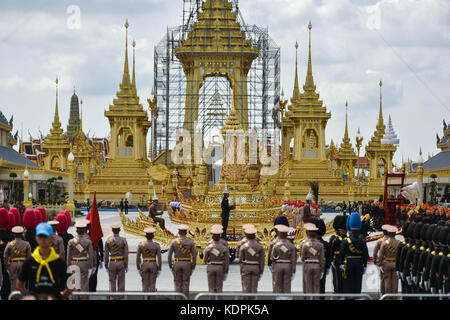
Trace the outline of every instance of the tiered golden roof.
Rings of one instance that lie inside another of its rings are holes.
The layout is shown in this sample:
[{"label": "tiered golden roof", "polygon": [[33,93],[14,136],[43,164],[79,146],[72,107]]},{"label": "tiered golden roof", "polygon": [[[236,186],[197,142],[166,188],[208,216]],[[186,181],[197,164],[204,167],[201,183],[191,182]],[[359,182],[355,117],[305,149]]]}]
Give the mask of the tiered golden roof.
[{"label": "tiered golden roof", "polygon": [[225,51],[230,55],[237,55],[245,58],[249,68],[253,60],[258,54],[258,49],[252,46],[251,41],[247,40],[244,32],[241,31],[241,26],[237,20],[237,13],[232,11],[233,7],[231,2],[227,0],[207,0],[202,3],[202,10],[198,16],[198,20],[194,23],[192,31],[188,34],[187,39],[183,41],[182,46],[176,49],[176,56],[182,61],[184,66],[189,67],[189,62],[192,55],[198,55],[202,57],[207,57],[209,52],[216,53]]},{"label": "tiered golden roof", "polygon": [[50,134],[45,138],[42,144],[42,148],[46,155],[44,162],[45,162],[45,169],[49,170],[56,169],[64,170],[67,169],[67,157],[70,151],[70,145],[67,136],[63,134],[63,130],[61,127],[61,123],[59,118],[58,101],[58,78],[56,78],[56,103],[55,108],[54,119],[50,130]]}]

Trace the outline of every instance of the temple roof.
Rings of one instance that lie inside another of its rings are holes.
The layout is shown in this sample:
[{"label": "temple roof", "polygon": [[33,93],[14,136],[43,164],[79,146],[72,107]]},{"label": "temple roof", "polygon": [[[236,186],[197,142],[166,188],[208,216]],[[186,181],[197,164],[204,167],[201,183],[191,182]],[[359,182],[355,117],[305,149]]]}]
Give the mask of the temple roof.
[{"label": "temple roof", "polygon": [[439,153],[423,163],[423,166],[424,170],[434,170],[439,169],[450,168],[450,150],[446,150],[448,151],[443,151]]},{"label": "temple roof", "polygon": [[205,49],[210,49],[217,53],[217,47],[226,50],[230,55],[234,52],[238,54],[249,54],[255,56],[258,54],[258,49],[253,47],[251,41],[247,40],[244,31],[241,30],[241,26],[237,19],[237,13],[233,11],[233,6],[231,2],[227,0],[207,0],[202,3],[202,10],[198,15],[197,19],[187,37],[183,42],[181,47],[176,49],[176,54],[191,53],[197,53],[205,56]]},{"label": "temple roof", "polygon": [[230,111],[230,112],[229,116],[221,130],[221,133],[224,134],[229,131],[234,131],[243,130],[243,128],[240,122],[239,122],[236,109],[233,106]]},{"label": "temple roof", "polygon": [[[39,168],[39,166],[34,163],[24,156],[15,150],[4,146],[0,146],[0,157],[2,161],[5,161],[16,165],[21,167],[25,167],[27,165],[34,168]],[[5,166],[8,167],[8,165],[6,164],[1,164],[1,166]]]},{"label": "temple roof", "polygon": [[0,122],[9,126],[10,125],[3,113],[0,111]]}]

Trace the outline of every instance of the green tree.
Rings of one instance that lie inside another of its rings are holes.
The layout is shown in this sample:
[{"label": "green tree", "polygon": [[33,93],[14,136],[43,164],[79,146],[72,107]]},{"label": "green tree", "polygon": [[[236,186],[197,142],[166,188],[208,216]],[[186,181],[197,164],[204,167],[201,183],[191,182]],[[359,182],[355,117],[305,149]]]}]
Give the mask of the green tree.
[{"label": "green tree", "polygon": [[438,203],[439,201],[439,197],[442,196],[438,193],[437,182],[436,183],[437,175],[435,174],[431,174],[430,177],[432,180],[430,183],[430,193],[429,191],[430,199],[429,204],[432,205],[434,205]]},{"label": "green tree", "polygon": [[9,176],[12,180],[12,186],[10,190],[10,195],[9,200],[12,204],[14,202],[16,198],[14,193],[15,185],[15,178],[17,178],[17,174],[13,172],[14,173],[10,173]]},{"label": "green tree", "polygon": [[311,189],[312,194],[313,196],[313,200],[315,204],[318,204],[319,194],[319,183],[316,181],[308,181],[308,184]]}]

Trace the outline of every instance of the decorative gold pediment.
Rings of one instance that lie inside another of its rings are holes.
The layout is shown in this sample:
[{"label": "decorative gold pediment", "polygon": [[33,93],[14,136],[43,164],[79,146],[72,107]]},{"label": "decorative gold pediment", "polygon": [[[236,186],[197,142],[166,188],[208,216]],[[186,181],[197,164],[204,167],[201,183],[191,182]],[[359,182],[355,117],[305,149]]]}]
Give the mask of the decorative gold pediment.
[{"label": "decorative gold pediment", "polygon": [[159,182],[165,181],[170,178],[170,173],[168,168],[164,165],[160,164],[158,165],[152,166],[148,169],[148,173],[151,179],[152,179]]}]

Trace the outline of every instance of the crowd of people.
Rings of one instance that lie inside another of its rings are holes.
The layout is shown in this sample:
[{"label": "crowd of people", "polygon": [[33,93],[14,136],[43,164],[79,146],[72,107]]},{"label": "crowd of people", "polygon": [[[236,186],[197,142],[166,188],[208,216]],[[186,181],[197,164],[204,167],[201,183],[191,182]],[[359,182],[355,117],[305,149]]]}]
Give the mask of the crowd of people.
[{"label": "crowd of people", "polygon": [[[27,299],[65,299],[74,291],[88,292],[96,291],[98,270],[104,267],[108,273],[110,292],[124,292],[129,256],[128,239],[120,236],[121,222],[111,224],[113,235],[96,243],[91,239],[90,216],[75,223],[76,232],[74,236],[67,232],[71,222],[70,214],[63,210],[50,222],[43,207],[34,210],[29,209],[24,212],[22,219],[15,209],[0,208],[0,246],[1,260],[0,282],[2,299],[14,298]],[[364,203],[358,212],[344,212],[334,217],[333,226],[335,232],[328,241],[324,239],[326,228],[320,208],[312,203],[309,195],[304,203],[296,209],[293,226],[281,212],[274,222],[275,235],[266,251],[258,241],[255,226],[250,224],[241,226],[245,235],[236,245],[235,257],[240,265],[240,278],[243,293],[256,293],[267,263],[271,274],[274,293],[292,293],[292,287],[300,289],[306,294],[326,293],[326,277],[331,273],[334,293],[360,294],[362,290],[363,277],[371,258],[366,242],[365,223],[374,228],[374,219],[383,209],[376,203]],[[400,280],[402,293],[449,293],[450,226],[448,211],[424,206],[407,208],[406,221],[399,220],[399,226],[381,225],[383,237],[378,240],[373,251],[373,261],[379,270],[381,294],[398,292],[398,284]],[[195,242],[187,235],[189,226],[177,225],[178,233],[169,246],[167,259],[173,278],[175,291],[189,296],[190,279],[196,267],[198,255],[207,266],[206,271],[209,293],[219,293],[223,292],[223,283],[228,279],[231,251],[226,236],[226,224],[212,226],[210,232],[212,237],[201,254],[197,254]],[[146,240],[139,243],[136,256],[136,267],[141,277],[143,292],[154,292],[163,265],[161,246],[153,241],[155,228],[145,228]],[[306,238],[299,243],[294,243],[291,231],[298,226],[306,230]],[[70,287],[70,277],[75,267],[79,272],[79,286]],[[302,285],[293,283],[299,260],[302,268]],[[157,219],[157,199],[154,199],[152,213]],[[400,227],[405,240],[401,243],[396,237]],[[221,206],[228,212],[234,208],[227,203]],[[87,299],[87,296],[73,295],[72,299]],[[287,202],[282,211],[289,210],[292,203]],[[122,299],[120,295],[111,299]]]}]

